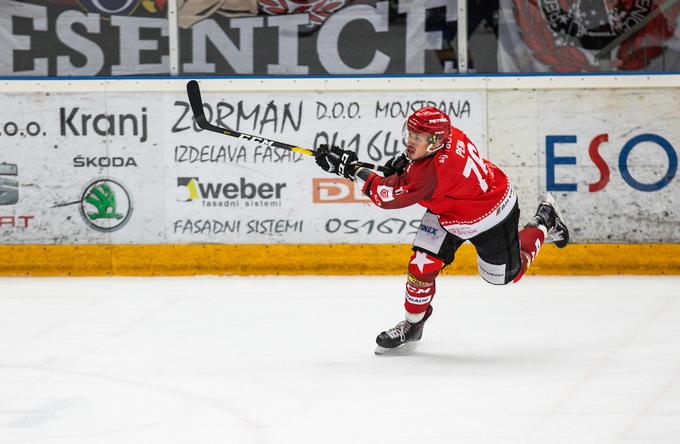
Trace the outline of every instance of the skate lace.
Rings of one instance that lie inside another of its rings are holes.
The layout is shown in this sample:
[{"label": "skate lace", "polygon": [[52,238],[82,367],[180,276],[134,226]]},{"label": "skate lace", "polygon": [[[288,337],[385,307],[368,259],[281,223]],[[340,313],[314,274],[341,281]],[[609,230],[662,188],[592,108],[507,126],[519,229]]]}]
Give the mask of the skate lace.
[{"label": "skate lace", "polygon": [[564,239],[562,232],[556,232],[552,231],[554,232],[549,233],[549,236],[552,241],[560,241]]},{"label": "skate lace", "polygon": [[409,330],[411,324],[406,321],[401,321],[394,327],[386,331],[387,335],[392,339],[399,337],[402,342],[405,340],[405,335]]},{"label": "skate lace", "polygon": [[549,237],[552,242],[564,240],[564,234],[562,230],[558,229],[557,223],[548,233],[548,237]]}]

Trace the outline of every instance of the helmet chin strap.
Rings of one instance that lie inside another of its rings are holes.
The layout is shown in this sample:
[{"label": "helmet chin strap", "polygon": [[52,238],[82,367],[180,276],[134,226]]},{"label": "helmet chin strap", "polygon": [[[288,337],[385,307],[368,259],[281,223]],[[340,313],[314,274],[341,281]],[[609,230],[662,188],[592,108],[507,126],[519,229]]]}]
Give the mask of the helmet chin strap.
[{"label": "helmet chin strap", "polygon": [[432,136],[430,143],[426,149],[426,152],[430,153],[434,153],[443,147],[444,145],[443,143],[439,143],[437,146],[436,144],[442,141],[436,136]]}]

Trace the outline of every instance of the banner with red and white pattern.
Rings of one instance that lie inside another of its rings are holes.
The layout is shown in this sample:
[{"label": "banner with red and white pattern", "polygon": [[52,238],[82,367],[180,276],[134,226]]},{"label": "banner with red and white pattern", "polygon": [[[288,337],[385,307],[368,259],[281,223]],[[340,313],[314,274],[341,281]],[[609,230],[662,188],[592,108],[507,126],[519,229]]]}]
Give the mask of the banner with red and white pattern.
[{"label": "banner with red and white pattern", "polygon": [[537,72],[559,72],[636,71],[680,71],[680,3],[663,0],[530,0],[501,0],[500,7],[498,60],[500,72],[528,73]]}]

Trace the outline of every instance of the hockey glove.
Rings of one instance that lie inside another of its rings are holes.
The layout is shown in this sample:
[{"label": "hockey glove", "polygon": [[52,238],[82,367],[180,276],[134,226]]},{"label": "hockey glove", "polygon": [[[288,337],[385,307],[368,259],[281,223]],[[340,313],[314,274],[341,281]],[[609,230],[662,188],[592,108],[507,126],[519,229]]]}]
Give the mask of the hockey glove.
[{"label": "hockey glove", "polygon": [[344,150],[336,146],[327,147],[329,146],[322,143],[315,151],[315,161],[323,170],[349,179],[354,181],[354,174],[356,170],[356,164],[358,160],[356,153],[349,150]]},{"label": "hockey glove", "polygon": [[391,159],[390,159],[385,163],[384,168],[387,170],[383,173],[385,177],[395,174],[402,175],[409,163],[409,159],[403,153]]}]

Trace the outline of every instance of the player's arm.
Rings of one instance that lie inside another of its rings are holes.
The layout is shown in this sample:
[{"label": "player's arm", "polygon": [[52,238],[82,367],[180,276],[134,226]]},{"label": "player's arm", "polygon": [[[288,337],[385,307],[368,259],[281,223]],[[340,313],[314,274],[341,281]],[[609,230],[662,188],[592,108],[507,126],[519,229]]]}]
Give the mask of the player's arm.
[{"label": "player's arm", "polygon": [[407,174],[401,175],[394,174],[390,176],[383,177],[371,170],[362,167],[357,169],[355,176],[357,182],[364,182],[362,189],[363,193],[369,197],[373,203],[382,208],[389,209],[401,208],[413,205],[422,200],[430,197],[436,188],[436,176],[424,177],[413,177]]},{"label": "player's arm", "polygon": [[385,177],[379,175],[372,170],[357,165],[358,161],[356,153],[336,147],[329,148],[323,145],[316,149],[316,163],[325,171],[339,175],[354,181],[363,182],[362,190],[376,205],[386,209],[403,208],[414,204],[423,199],[432,195],[436,186],[436,176],[415,178],[407,174],[395,174]]}]

